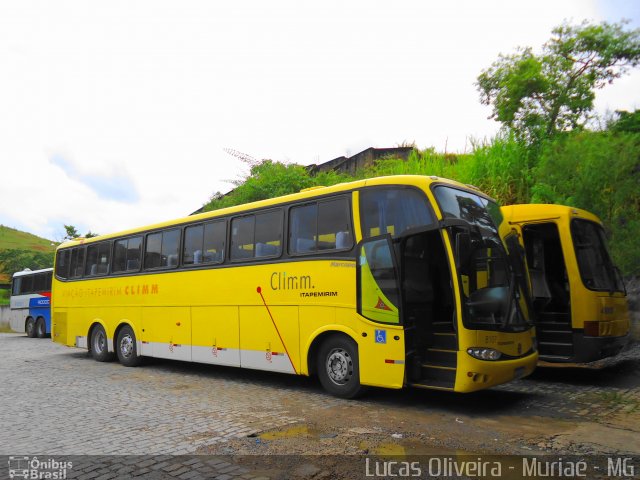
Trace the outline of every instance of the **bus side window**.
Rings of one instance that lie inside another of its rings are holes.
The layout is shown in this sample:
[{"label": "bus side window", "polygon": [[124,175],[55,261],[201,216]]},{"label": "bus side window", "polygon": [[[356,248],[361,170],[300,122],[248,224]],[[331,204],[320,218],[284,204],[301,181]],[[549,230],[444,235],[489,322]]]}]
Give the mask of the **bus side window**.
[{"label": "bus side window", "polygon": [[290,210],[289,234],[289,252],[296,254],[313,252],[317,250],[316,239],[317,213],[317,203],[294,207]]},{"label": "bus side window", "polygon": [[47,274],[45,273],[39,273],[41,274],[36,274],[34,280],[34,291],[37,292],[43,292],[43,291],[47,290],[46,283],[47,278]]},{"label": "bus side window", "polygon": [[147,235],[147,243],[145,253],[145,263],[144,268],[149,269],[163,267],[174,267],[178,265],[179,248],[181,232],[180,229],[172,229]]},{"label": "bus side window", "polygon": [[346,198],[342,197],[318,203],[318,218],[317,223],[318,249],[346,249],[353,247],[353,239],[351,233],[350,211],[348,202]]},{"label": "bus side window", "polygon": [[114,273],[126,271],[138,271],[140,267],[140,262],[142,237],[135,237],[127,239],[115,241],[114,248],[112,270]]},{"label": "bus side window", "polygon": [[183,265],[199,264],[202,263],[202,252],[203,244],[204,226],[201,224],[194,226],[190,226],[185,229],[183,253]]},{"label": "bus side window", "polygon": [[231,259],[236,260],[252,258],[254,255],[254,242],[255,220],[255,214],[242,217],[234,218],[231,223]]},{"label": "bus side window", "polygon": [[20,294],[22,279],[24,277],[18,276],[20,277],[14,277],[13,280],[12,295],[16,296]]},{"label": "bus side window", "polygon": [[292,208],[290,214],[289,239],[289,252],[295,254],[302,254],[330,250],[349,249],[353,247],[353,237],[351,233],[351,221],[349,204],[345,196]]},{"label": "bus side window", "polygon": [[376,187],[360,191],[360,212],[363,237],[366,238],[387,233],[396,236],[408,229],[419,226],[430,225],[434,223],[434,217],[429,208],[426,199],[422,193],[414,189],[393,187]]},{"label": "bus side window", "polygon": [[33,291],[34,275],[26,275],[22,277],[22,280],[20,288],[20,294],[25,294],[34,292]]},{"label": "bus side window", "polygon": [[87,256],[84,274],[89,276],[94,275],[103,275],[108,273],[109,260],[110,256],[110,242],[99,242],[101,243],[92,244],[87,247]]},{"label": "bus side window", "polygon": [[78,278],[82,276],[83,272],[85,253],[85,247],[78,247],[71,250],[70,269],[69,278]]},{"label": "bus side window", "polygon": [[56,275],[61,278],[66,279],[68,276],[68,266],[69,260],[70,250],[66,249],[68,250],[57,251],[56,268]]},{"label": "bus side window", "polygon": [[279,256],[281,252],[282,242],[282,210],[278,210],[256,214],[255,220],[255,257],[272,257]]},{"label": "bus side window", "polygon": [[220,263],[224,261],[224,257],[226,234],[226,221],[222,220],[205,224],[204,229],[203,260],[203,262],[207,262]]}]

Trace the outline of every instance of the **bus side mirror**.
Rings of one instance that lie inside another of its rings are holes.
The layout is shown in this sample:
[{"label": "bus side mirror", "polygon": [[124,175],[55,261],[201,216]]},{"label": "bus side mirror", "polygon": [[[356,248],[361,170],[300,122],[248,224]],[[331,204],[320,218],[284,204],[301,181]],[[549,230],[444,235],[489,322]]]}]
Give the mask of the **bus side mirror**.
[{"label": "bus side mirror", "polygon": [[456,255],[457,267],[460,273],[466,272],[468,269],[468,265],[471,259],[473,250],[471,238],[470,234],[466,232],[458,232],[456,235]]}]

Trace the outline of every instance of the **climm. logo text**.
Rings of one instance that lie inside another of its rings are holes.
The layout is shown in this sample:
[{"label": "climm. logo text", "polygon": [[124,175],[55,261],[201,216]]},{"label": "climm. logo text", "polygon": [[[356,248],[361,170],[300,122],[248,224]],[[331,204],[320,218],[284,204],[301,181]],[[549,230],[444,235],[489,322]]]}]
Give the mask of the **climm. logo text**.
[{"label": "climm. logo text", "polygon": [[272,272],[270,279],[270,285],[272,290],[293,290],[312,289],[314,286],[310,275],[303,275],[299,276],[293,275],[289,275],[285,272]]}]

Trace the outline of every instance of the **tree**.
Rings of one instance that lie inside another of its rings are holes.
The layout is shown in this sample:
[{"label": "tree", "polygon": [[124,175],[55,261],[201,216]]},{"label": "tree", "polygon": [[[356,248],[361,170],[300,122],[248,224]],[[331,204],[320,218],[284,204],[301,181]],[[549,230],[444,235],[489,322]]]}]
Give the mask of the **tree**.
[{"label": "tree", "polygon": [[72,225],[63,225],[66,233],[62,240],[71,240],[82,237],[85,238],[90,238],[98,236],[99,234],[89,231],[83,236],[79,234],[76,227]]},{"label": "tree", "polygon": [[6,249],[0,251],[0,272],[11,274],[15,272],[24,270],[26,267],[32,270],[53,267],[53,252],[47,252],[22,249]]},{"label": "tree", "polygon": [[614,81],[640,62],[640,29],[624,30],[625,22],[610,24],[605,22],[595,25],[585,22],[575,27],[566,23],[553,29],[551,39],[543,45],[541,54],[535,54],[530,47],[519,49],[515,54],[499,56],[498,60],[478,76],[476,84],[483,104],[492,106],[492,117],[514,131],[521,140],[534,143],[562,131],[580,129],[590,117],[595,97],[595,91]]},{"label": "tree", "polygon": [[71,225],[64,225],[64,228],[66,233],[64,237],[63,236],[63,240],[71,240],[80,237],[80,235],[77,230],[75,226]]},{"label": "tree", "polygon": [[635,109],[634,112],[622,111],[616,111],[616,118],[609,122],[608,129],[613,132],[617,132],[640,133],[640,110]]}]

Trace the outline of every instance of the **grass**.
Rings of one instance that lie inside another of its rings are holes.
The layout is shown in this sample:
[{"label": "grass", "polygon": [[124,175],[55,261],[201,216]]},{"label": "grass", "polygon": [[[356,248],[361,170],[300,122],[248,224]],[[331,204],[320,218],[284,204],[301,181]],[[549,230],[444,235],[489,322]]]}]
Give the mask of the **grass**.
[{"label": "grass", "polygon": [[637,399],[628,397],[622,393],[618,392],[604,392],[600,395],[604,401],[617,405],[634,406],[633,411],[640,407],[640,403]]},{"label": "grass", "polygon": [[0,333],[15,333],[10,327],[10,325],[6,323],[0,323]]},{"label": "grass", "polygon": [[9,300],[10,294],[9,290],[4,289],[0,289],[0,306],[3,305],[9,305]]},{"label": "grass", "polygon": [[29,233],[20,231],[0,224],[0,250],[11,249],[23,249],[47,252],[54,251],[57,244],[51,240],[45,239]]}]

